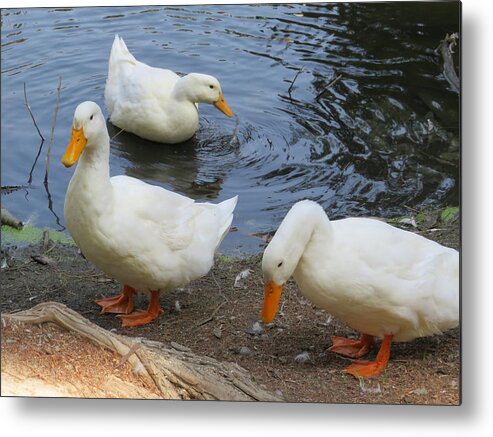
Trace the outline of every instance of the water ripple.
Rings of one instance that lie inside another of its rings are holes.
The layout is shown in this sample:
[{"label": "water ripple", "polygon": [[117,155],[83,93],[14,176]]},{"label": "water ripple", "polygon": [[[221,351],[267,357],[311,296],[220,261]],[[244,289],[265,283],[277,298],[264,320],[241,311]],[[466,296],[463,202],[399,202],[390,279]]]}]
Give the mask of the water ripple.
[{"label": "water ripple", "polygon": [[[223,5],[2,10],[2,110],[2,146],[2,183],[22,184],[39,142],[23,103],[22,85],[27,82],[31,104],[46,137],[51,127],[56,81],[62,75],[63,85],[53,162],[62,155],[75,105],[90,98],[102,106],[108,56],[115,32],[122,35],[137,59],[156,66],[169,67],[182,74],[194,71],[216,75],[220,80],[226,99],[239,118],[238,127],[212,107],[202,104],[200,130],[194,138],[180,146],[157,145],[123,132],[112,141],[111,173],[125,173],[198,199],[221,200],[239,193],[240,197],[235,222],[239,236],[227,240],[247,250],[257,251],[259,242],[246,239],[249,233],[273,230],[294,201],[307,197],[321,202],[331,216],[404,214],[408,207],[419,208],[459,202],[459,97],[447,88],[440,62],[433,50],[445,33],[458,30],[458,5],[442,2],[415,9],[406,4],[368,3],[258,5]],[[35,206],[43,225],[50,226],[51,215],[45,214],[42,190],[32,193],[30,204],[17,199],[7,206],[20,217],[29,216]],[[55,210],[61,211],[70,172],[53,164],[51,186]],[[119,131],[109,124],[111,136]]]}]

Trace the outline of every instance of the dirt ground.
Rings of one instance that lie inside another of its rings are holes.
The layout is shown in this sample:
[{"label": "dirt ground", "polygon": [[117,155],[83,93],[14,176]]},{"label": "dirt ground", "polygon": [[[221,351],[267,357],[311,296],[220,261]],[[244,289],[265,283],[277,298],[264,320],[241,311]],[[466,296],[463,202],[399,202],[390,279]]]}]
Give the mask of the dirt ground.
[{"label": "dirt ground", "polygon": [[64,329],[52,323],[46,323],[39,325],[10,323],[2,328],[2,377],[1,392],[2,396],[38,396],[61,397],[160,399],[160,394],[156,388],[137,375],[128,361],[122,362],[120,355],[94,344],[78,334]]},{"label": "dirt ground", "polygon": [[[361,381],[339,372],[352,361],[327,351],[332,335],[355,337],[357,333],[303,298],[293,281],[288,283],[281,299],[280,310],[273,324],[255,330],[263,297],[263,288],[260,264],[262,255],[241,259],[219,256],[213,269],[207,276],[184,287],[160,296],[164,314],[151,324],[134,328],[122,328],[118,318],[110,314],[101,314],[93,300],[118,294],[121,286],[95,268],[81,256],[76,248],[58,243],[51,243],[44,255],[48,265],[32,259],[43,252],[40,244],[21,249],[1,248],[9,266],[2,269],[0,283],[2,294],[0,309],[3,314],[30,308],[41,302],[53,301],[61,302],[103,328],[125,335],[160,341],[166,344],[174,342],[187,347],[197,354],[209,356],[221,361],[235,362],[250,372],[255,381],[290,402],[417,404],[459,405],[460,401],[460,332],[459,327],[440,336],[423,338],[407,343],[397,343],[392,346],[391,361],[383,374],[376,380]],[[459,248],[459,224],[435,225],[430,229],[420,228],[420,233],[450,247]],[[14,347],[20,340],[11,329],[2,327],[2,371],[14,355]],[[106,366],[118,373],[126,371],[117,366],[118,357],[105,355],[98,346],[84,345],[79,356],[97,357]],[[78,375],[86,365],[81,361],[63,365]],[[147,306],[147,297],[138,295],[136,308]],[[246,270],[250,273],[235,285],[236,275]],[[60,335],[52,331],[51,337]],[[377,353],[373,349],[370,359]],[[140,397],[137,391],[133,397]]]}]

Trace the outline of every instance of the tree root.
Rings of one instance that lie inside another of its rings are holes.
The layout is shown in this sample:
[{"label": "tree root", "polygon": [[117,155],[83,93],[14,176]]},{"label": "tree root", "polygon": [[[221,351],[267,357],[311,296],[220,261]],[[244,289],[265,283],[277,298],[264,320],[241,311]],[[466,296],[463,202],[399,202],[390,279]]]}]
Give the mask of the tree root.
[{"label": "tree root", "polygon": [[195,355],[191,352],[172,349],[159,342],[122,336],[107,331],[86,319],[76,312],[62,304],[54,302],[45,302],[30,309],[12,314],[2,314],[2,327],[9,323],[38,324],[51,322],[76,333],[99,345],[117,353],[122,357],[119,365],[123,365],[127,360],[136,369],[141,369],[140,376],[157,387],[163,398],[168,399],[234,400],[241,401],[280,401],[281,399],[255,384],[247,371],[234,363],[221,362],[209,357]]}]

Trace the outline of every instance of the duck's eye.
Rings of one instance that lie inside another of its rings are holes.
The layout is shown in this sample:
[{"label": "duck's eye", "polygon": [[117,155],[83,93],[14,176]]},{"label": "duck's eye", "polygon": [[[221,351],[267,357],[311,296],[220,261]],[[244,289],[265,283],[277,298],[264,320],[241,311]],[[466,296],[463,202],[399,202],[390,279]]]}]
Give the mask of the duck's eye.
[{"label": "duck's eye", "polygon": [[211,89],[214,89],[214,85],[209,85],[210,90]]},{"label": "duck's eye", "polygon": [[279,268],[283,265],[283,261],[282,261],[276,266]]},{"label": "duck's eye", "polygon": [[93,120],[94,115],[91,115],[90,118],[90,120]]}]

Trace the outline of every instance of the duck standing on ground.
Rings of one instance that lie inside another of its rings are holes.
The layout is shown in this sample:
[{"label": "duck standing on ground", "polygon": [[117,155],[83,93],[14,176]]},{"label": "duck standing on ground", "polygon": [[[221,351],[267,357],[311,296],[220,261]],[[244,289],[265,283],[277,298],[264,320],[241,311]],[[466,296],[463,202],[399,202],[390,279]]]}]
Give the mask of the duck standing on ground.
[{"label": "duck standing on ground", "polygon": [[[197,203],[191,199],[125,175],[110,177],[109,159],[110,153],[109,137],[105,120],[99,106],[93,102],[83,102],[77,108],[74,115],[71,138],[61,162],[67,167],[79,162],[67,190],[64,207],[65,223],[74,240],[86,258],[104,272],[124,285],[122,293],[117,297],[97,300],[103,312],[118,313],[123,322],[123,326],[135,326],[152,322],[162,311],[159,305],[159,294],[184,285],[207,274],[213,265],[215,251],[229,230],[237,200],[237,196],[217,204]],[[150,303],[147,310],[133,312],[133,297],[136,290],[150,293]]]},{"label": "duck standing on ground", "polygon": [[112,124],[145,139],[161,143],[179,143],[189,139],[197,132],[199,122],[198,103],[208,103],[213,105],[230,118],[234,115],[224,99],[219,81],[215,77],[203,74],[191,73],[182,78],[170,70],[152,67],[136,60],[129,51],[122,38],[116,35],[113,44],[109,60],[108,75],[105,90],[105,102],[109,112]]},{"label": "duck standing on ground", "polygon": [[384,339],[375,360],[367,362],[357,361],[343,371],[358,377],[371,377],[379,375],[385,368],[389,359],[391,341],[406,342],[420,337],[438,334],[457,326],[459,322],[459,255],[457,251],[443,246],[414,233],[399,229],[381,221],[367,218],[351,218],[330,221],[320,205],[312,201],[304,200],[295,204],[286,216],[263,254],[262,266],[265,287],[264,302],[261,317],[264,323],[269,323],[274,319],[284,284],[292,276],[305,297],[362,334],[359,340],[336,337],[332,337],[333,344],[328,350],[352,358],[359,358],[367,354],[376,336]]}]

